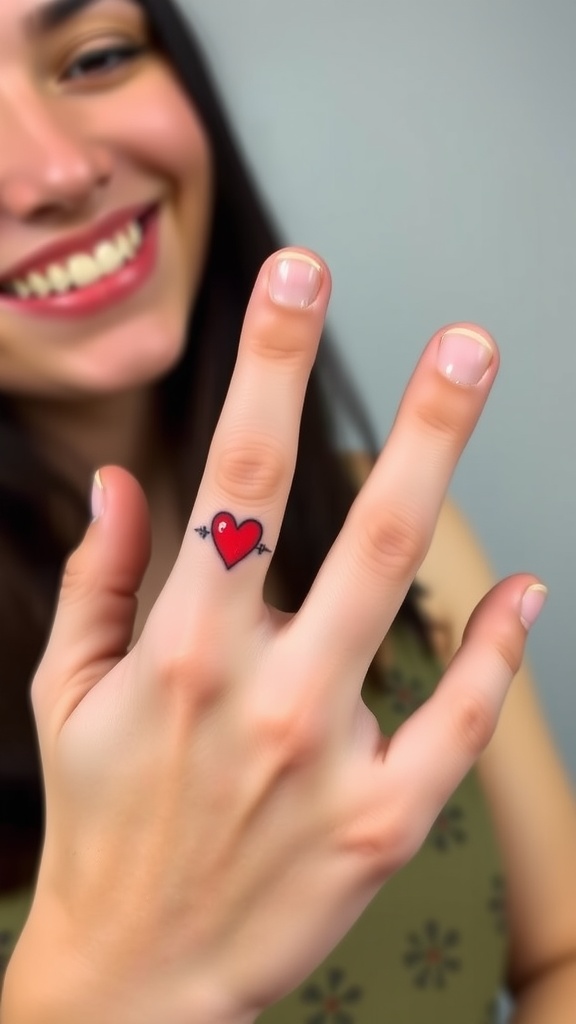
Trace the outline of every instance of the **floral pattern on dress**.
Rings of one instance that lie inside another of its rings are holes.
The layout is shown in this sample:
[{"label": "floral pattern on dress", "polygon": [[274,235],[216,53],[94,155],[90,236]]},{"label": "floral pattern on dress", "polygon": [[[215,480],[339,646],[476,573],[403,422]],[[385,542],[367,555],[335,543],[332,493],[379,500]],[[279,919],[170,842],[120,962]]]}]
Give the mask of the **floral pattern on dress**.
[{"label": "floral pattern on dress", "polygon": [[427,695],[422,680],[412,675],[408,675],[399,668],[392,668],[387,674],[385,686],[385,693],[390,702],[393,712],[403,718],[407,717],[420,707],[425,702]]},{"label": "floral pattern on dress", "polygon": [[427,841],[428,845],[441,852],[447,852],[455,846],[462,845],[467,841],[468,835],[463,825],[465,818],[465,813],[462,808],[456,805],[446,805],[437,818],[431,830]]},{"label": "floral pattern on dress", "polygon": [[491,881],[491,893],[487,903],[487,908],[493,920],[496,931],[500,934],[505,934],[507,931],[507,910],[506,887],[506,881],[504,875],[494,875]]},{"label": "floral pattern on dress", "polygon": [[302,991],[300,997],[303,1003],[310,1004],[310,1009],[314,1008],[312,1013],[304,1019],[304,1024],[355,1024],[356,1018],[352,1009],[362,1000],[363,992],[362,987],[347,982],[345,971],[336,967],[326,970],[326,980],[324,984],[314,981],[308,984]]},{"label": "floral pattern on dress", "polygon": [[437,921],[431,920],[425,924],[421,933],[412,932],[407,936],[408,949],[404,956],[404,964],[412,973],[412,982],[414,986],[422,989],[433,987],[439,989],[446,987],[450,974],[459,971],[462,966],[462,961],[455,953],[461,943],[460,933],[454,928],[443,930]]}]

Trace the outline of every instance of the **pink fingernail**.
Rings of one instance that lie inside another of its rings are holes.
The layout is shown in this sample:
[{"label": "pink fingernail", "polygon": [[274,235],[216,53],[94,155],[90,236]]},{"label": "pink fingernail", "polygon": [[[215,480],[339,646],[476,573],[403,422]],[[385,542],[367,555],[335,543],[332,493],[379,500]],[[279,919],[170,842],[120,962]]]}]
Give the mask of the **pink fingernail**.
[{"label": "pink fingernail", "polygon": [[535,624],[545,604],[548,594],[548,588],[540,583],[529,587],[523,596],[521,604],[520,617],[523,625],[528,631]]},{"label": "pink fingernail", "polygon": [[304,254],[294,252],[281,255],[275,262],[270,275],[269,289],[272,300],[278,304],[290,308],[303,310],[311,306],[317,299],[321,288],[322,280],[322,269],[321,265]]},{"label": "pink fingernail", "polygon": [[480,383],[491,363],[493,358],[493,350],[486,338],[475,332],[464,328],[460,328],[445,333],[441,340],[438,355],[438,364],[440,371],[454,383],[466,386],[474,386]]},{"label": "pink fingernail", "polygon": [[101,518],[104,512],[105,506],[105,494],[102,476],[98,470],[94,478],[91,499],[92,517],[94,522]]}]

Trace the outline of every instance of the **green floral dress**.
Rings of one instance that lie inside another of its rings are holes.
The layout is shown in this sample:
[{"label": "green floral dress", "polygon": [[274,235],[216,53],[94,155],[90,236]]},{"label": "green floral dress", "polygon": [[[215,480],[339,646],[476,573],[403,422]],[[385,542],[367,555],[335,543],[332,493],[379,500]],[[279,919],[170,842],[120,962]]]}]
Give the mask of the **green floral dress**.
[{"label": "green floral dress", "polygon": [[[259,1024],[493,1024],[497,1020],[498,992],[503,987],[507,946],[504,879],[502,865],[485,802],[475,773],[470,773],[445,807],[417,857],[385,885],[359,921],[325,962],[295,992],[259,1017]],[[411,634],[397,629],[386,691],[365,687],[364,700],[379,719],[382,731],[389,736],[433,691],[441,674],[437,662],[424,652]]]},{"label": "green floral dress", "polygon": [[[492,1024],[496,1019],[497,996],[503,982],[506,953],[505,891],[501,862],[487,810],[475,773],[470,774],[444,808],[418,856],[386,885],[342,943],[297,991],[259,1017],[259,1024]],[[394,630],[393,659],[386,690],[365,689],[364,699],[379,719],[383,733],[390,735],[433,691],[441,674],[437,662],[421,650],[412,634]],[[30,896],[26,891],[0,900],[0,977],[28,913]]]}]

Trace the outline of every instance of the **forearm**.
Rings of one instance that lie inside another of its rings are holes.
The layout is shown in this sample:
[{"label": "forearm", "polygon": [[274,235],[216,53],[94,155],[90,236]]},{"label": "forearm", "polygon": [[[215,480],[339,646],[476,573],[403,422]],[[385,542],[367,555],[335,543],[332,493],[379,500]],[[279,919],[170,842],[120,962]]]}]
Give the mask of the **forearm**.
[{"label": "forearm", "polygon": [[511,1024],[574,1024],[576,1017],[576,956],[574,958],[540,976],[516,994],[515,1010],[512,1016]]}]

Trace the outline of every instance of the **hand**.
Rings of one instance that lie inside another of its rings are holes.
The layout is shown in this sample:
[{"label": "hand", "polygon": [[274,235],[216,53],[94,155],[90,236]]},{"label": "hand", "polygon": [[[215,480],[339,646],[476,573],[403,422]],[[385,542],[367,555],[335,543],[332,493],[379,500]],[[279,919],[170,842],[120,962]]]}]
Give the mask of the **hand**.
[{"label": "hand", "polygon": [[[52,636],[32,688],[46,786],[46,839],[32,914],[8,972],[4,1018],[27,1022],[26,1007],[57,1005],[54,1021],[113,1024],[247,1021],[302,981],[346,932],[382,884],[415,854],[443,805],[490,739],[509,683],[521,660],[533,596],[534,576],[518,576],[501,583],[484,599],[435,695],[388,741],[361,700],[362,681],[426,553],[449,479],[479,416],[497,372],[497,348],[485,332],[468,324],[438,333],[429,343],[407,389],[389,440],[299,613],[289,618],[264,605],[262,591],[271,555],[276,543],[294,468],[302,403],[329,299],[328,269],[303,252],[288,272],[283,263],[285,294],[273,300],[268,280],[278,263],[274,256],[263,267],[247,312],[235,373],[180,555],[139,639],[130,651],[137,593],[148,560],[149,526],[145,499],[133,478],[112,466],[101,472],[103,510],[67,566]],[[261,524],[237,530],[230,516]],[[301,288],[313,288],[306,306]]]}]

